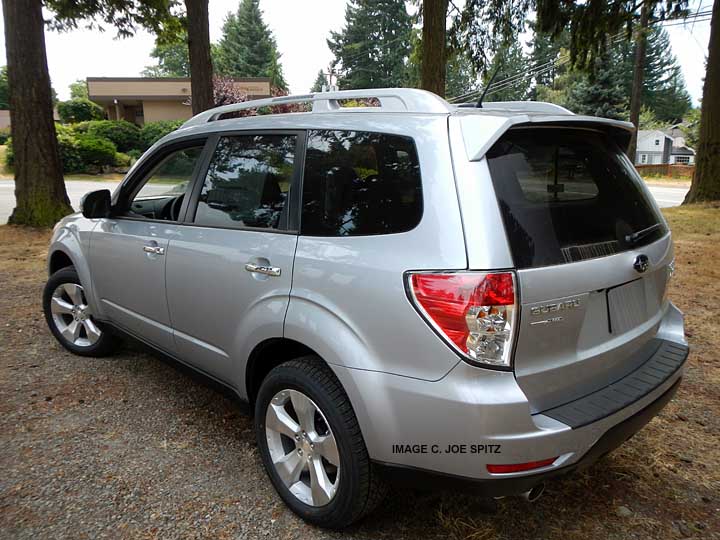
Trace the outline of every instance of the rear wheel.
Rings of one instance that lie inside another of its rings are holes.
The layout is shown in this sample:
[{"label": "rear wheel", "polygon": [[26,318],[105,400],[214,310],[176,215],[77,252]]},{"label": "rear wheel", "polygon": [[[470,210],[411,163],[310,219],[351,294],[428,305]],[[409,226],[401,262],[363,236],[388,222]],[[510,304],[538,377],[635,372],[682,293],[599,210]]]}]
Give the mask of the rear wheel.
[{"label": "rear wheel", "polygon": [[267,472],[275,488],[288,506],[303,519],[323,527],[342,528],[358,520],[373,509],[384,495],[384,485],[372,466],[355,416],[348,398],[332,372],[318,357],[308,356],[279,365],[271,371],[261,385],[255,405],[255,429],[261,456]]},{"label": "rear wheel", "polygon": [[63,347],[78,355],[99,357],[112,353],[116,348],[117,341],[116,337],[109,333],[103,325],[95,320],[88,304],[84,289],[74,268],[68,267],[60,270],[53,274],[46,284],[43,295],[43,309],[48,326],[55,337]]}]

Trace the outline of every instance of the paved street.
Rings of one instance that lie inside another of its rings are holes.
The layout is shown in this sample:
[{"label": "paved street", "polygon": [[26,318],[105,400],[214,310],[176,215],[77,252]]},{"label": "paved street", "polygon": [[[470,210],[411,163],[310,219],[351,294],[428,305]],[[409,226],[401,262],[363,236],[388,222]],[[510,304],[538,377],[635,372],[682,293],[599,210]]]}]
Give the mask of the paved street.
[{"label": "paved street", "polygon": [[[75,209],[79,209],[80,198],[86,193],[90,191],[106,188],[112,190],[119,184],[115,182],[74,181],[67,181],[66,186],[72,204]],[[660,206],[665,207],[676,206],[681,204],[687,191],[687,188],[678,187],[650,186],[650,190]],[[8,218],[14,207],[14,182],[3,178],[0,182],[0,224],[6,223]]]}]

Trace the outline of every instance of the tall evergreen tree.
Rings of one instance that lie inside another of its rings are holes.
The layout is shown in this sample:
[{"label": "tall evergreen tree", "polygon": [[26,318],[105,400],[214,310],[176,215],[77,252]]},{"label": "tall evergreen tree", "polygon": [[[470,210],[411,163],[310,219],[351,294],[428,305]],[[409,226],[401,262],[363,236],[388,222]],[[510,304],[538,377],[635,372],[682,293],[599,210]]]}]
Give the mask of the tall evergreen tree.
[{"label": "tall evergreen tree", "polygon": [[326,78],[324,73],[321,68],[318,73],[313,85],[310,90],[312,92],[321,92],[323,87],[327,84]]},{"label": "tall evergreen tree", "polygon": [[287,84],[284,78],[275,39],[272,33],[264,21],[259,5],[259,0],[241,0],[236,13],[228,13],[223,26],[222,36],[217,48],[217,72],[226,77],[271,77],[271,85],[282,90],[287,90]]},{"label": "tall evergreen tree", "polygon": [[407,78],[405,65],[409,54],[412,25],[411,17],[407,12],[404,0],[351,0],[346,7],[345,26],[340,32],[332,32],[327,44],[335,57],[334,66],[338,67],[338,86],[344,89],[395,87],[402,86]]},{"label": "tall evergreen tree", "polygon": [[627,118],[627,96],[623,88],[621,72],[618,68],[620,64],[611,62],[611,51],[606,52],[594,57],[591,74],[583,76],[577,83],[572,86],[568,92],[566,105],[574,112],[580,114],[623,120]]},{"label": "tall evergreen tree", "polygon": [[[518,76],[526,73],[528,69],[528,60],[523,52],[521,44],[514,40],[504,43],[495,55],[486,73],[484,84],[488,84],[492,75],[497,71],[495,79],[495,89],[491,88],[487,95],[487,101],[522,101],[529,98],[532,84],[532,78],[528,76]],[[501,88],[498,83],[503,84]]]}]

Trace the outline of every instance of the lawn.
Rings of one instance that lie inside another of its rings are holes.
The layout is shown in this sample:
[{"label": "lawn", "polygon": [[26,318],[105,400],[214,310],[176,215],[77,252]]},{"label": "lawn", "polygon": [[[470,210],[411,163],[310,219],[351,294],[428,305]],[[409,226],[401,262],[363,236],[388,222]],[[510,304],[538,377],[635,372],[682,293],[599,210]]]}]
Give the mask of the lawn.
[{"label": "lawn", "polygon": [[691,350],[689,369],[677,396],[660,415],[626,444],[588,470],[550,483],[544,496],[533,505],[515,497],[489,502],[465,494],[397,492],[371,517],[341,536],[305,525],[292,515],[269,488],[255,450],[250,422],[228,398],[200,380],[130,344],[118,355],[109,359],[78,358],[67,353],[54,342],[45,327],[39,303],[49,232],[0,225],[0,469],[4,472],[0,488],[0,536],[7,537],[86,537],[113,536],[151,538],[159,537],[258,538],[453,538],[475,540],[540,538],[545,539],[624,539],[720,538],[720,336],[720,205],[694,205],[664,210],[675,238],[677,272],[671,283],[669,296],[684,311]]}]

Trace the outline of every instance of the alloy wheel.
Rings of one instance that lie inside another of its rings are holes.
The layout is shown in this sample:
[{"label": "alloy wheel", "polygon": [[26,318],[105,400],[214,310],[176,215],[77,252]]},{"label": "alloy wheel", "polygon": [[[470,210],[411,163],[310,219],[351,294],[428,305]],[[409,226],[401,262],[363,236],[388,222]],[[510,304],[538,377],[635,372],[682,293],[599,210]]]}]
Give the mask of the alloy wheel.
[{"label": "alloy wheel", "polygon": [[337,444],[335,438],[323,412],[308,396],[296,390],[286,389],[276,393],[266,409],[265,429],[270,457],[276,472],[284,484],[293,495],[305,504],[316,507],[327,505],[336,494],[340,480],[340,462]]},{"label": "alloy wheel", "polygon": [[62,283],[53,292],[50,303],[50,309],[55,326],[64,339],[73,345],[80,347],[88,347],[93,345],[100,339],[102,332],[93,319],[82,286],[74,283]]}]

